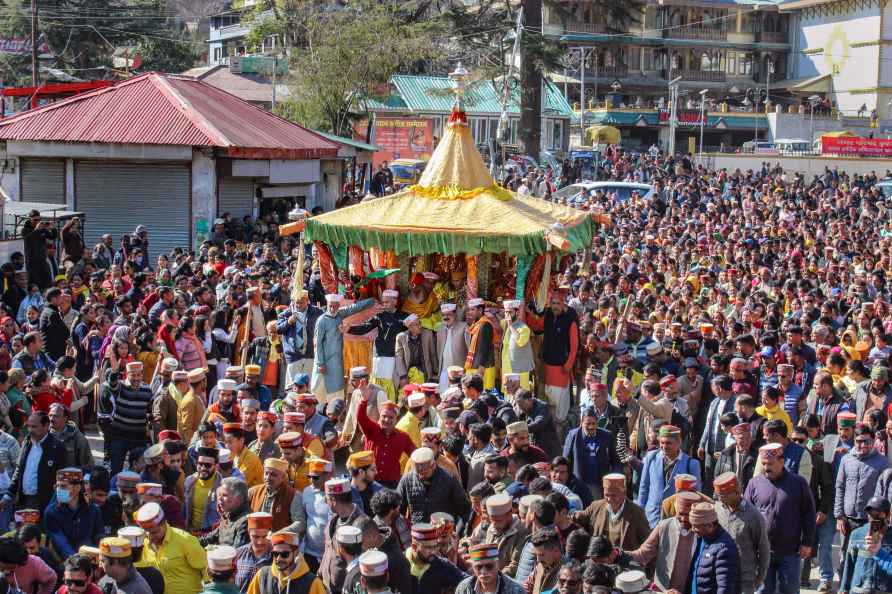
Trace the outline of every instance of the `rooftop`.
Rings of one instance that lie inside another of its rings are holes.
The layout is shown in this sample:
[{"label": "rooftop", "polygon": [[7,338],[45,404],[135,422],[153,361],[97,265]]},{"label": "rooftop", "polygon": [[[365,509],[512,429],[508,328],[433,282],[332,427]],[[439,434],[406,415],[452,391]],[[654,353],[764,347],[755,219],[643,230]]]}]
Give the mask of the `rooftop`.
[{"label": "rooftop", "polygon": [[266,111],[201,80],[181,75],[146,73],[105,88],[68,98],[0,121],[0,140],[194,146],[221,149],[232,158],[289,159],[311,159],[337,156],[337,144],[309,130]]}]

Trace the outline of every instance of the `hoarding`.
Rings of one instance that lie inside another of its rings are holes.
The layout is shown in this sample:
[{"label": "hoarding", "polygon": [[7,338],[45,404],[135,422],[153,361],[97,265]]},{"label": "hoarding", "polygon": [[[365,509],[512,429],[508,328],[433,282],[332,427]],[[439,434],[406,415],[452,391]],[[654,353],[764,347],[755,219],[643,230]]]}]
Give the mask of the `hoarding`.
[{"label": "hoarding", "polygon": [[398,159],[416,159],[427,160],[431,155],[433,148],[433,119],[419,117],[383,116],[377,116],[374,121],[372,143],[381,149],[373,154],[373,167],[377,170],[378,166],[385,161],[389,162]]},{"label": "hoarding", "polygon": [[892,140],[888,139],[876,139],[856,137],[837,137],[821,136],[821,154],[828,154],[850,156],[865,156],[888,158],[892,158]]}]

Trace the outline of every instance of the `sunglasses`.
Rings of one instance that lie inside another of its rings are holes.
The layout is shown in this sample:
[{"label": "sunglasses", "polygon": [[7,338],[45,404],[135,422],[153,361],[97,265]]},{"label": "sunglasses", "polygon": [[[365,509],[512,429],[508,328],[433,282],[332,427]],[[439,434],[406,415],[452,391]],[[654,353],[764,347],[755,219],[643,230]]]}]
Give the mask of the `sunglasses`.
[{"label": "sunglasses", "polygon": [[210,462],[197,462],[196,465],[198,467],[211,467],[215,466],[215,464]]},{"label": "sunglasses", "polygon": [[792,438],[792,441],[798,444],[805,444],[807,440],[806,438]]},{"label": "sunglasses", "polygon": [[87,583],[85,579],[65,579],[63,583],[67,586],[84,587]]},{"label": "sunglasses", "polygon": [[271,552],[271,556],[274,558],[279,557],[288,557],[292,555],[292,551],[275,551],[275,550]]}]

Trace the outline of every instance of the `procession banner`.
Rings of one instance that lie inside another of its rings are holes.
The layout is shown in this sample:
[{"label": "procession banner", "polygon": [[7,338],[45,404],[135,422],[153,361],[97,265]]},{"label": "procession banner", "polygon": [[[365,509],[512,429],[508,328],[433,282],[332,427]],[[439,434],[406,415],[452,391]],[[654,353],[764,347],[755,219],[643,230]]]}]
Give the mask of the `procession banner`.
[{"label": "procession banner", "polygon": [[386,161],[390,162],[396,159],[429,159],[433,149],[433,120],[428,118],[414,117],[401,117],[377,116],[374,122],[372,142],[380,149],[373,154],[373,166],[376,171],[379,164]]}]

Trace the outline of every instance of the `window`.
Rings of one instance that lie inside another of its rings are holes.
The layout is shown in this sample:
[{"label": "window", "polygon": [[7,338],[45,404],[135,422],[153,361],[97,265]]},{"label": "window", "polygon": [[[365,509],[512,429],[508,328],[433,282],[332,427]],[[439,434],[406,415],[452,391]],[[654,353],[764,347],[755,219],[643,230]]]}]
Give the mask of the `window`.
[{"label": "window", "polygon": [[215,47],[214,49],[213,58],[214,62],[218,63],[222,61],[223,57],[223,48],[221,47]]},{"label": "window", "polygon": [[727,59],[727,73],[732,74],[732,75],[736,73],[736,52],[729,52]]},{"label": "window", "polygon": [[510,120],[510,133],[509,137],[508,144],[516,144],[518,136],[518,128],[519,120],[515,118]]},{"label": "window", "polygon": [[563,143],[562,144],[563,137],[563,121],[554,120],[552,140],[550,148],[558,150],[562,149]]}]

